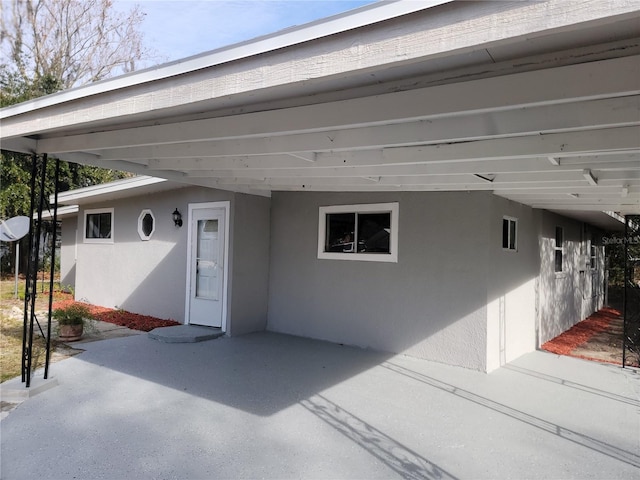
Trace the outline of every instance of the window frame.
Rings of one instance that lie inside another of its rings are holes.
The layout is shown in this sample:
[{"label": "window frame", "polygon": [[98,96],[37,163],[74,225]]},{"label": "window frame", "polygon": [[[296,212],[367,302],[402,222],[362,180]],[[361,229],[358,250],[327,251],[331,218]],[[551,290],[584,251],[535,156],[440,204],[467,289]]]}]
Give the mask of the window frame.
[{"label": "window frame", "polygon": [[[156,229],[156,220],[154,215],[151,209],[143,209],[140,214],[138,218],[138,225],[137,229],[141,240],[146,241],[150,240],[154,233]],[[147,236],[143,230],[143,219],[147,214],[151,216],[153,222],[151,231]]]},{"label": "window frame", "polygon": [[[557,274],[562,274],[564,271],[564,245],[565,243],[564,228],[560,226],[555,226],[554,247],[554,256],[553,260],[554,264],[554,272]],[[560,256],[560,270],[557,269],[557,264],[556,259],[559,252]],[[557,244],[558,236],[558,232],[562,233],[561,234],[561,244],[559,247]]]},{"label": "window frame", "polygon": [[[503,229],[502,234],[502,249],[505,251],[514,252],[518,252],[518,242],[517,244],[518,236],[518,219],[514,217],[504,215],[502,218],[503,221],[502,224]],[[510,226],[512,222],[515,226],[514,231],[514,242],[513,240],[514,247],[512,248],[510,247],[511,243],[511,230]],[[507,222],[507,247],[504,246],[504,233],[505,219]]]},{"label": "window frame", "polygon": [[[317,259],[328,260],[371,261],[377,262],[398,263],[398,237],[399,215],[399,202],[391,202],[389,203],[361,204],[341,205],[323,206],[319,207],[318,230],[318,236]],[[327,214],[333,214],[336,213],[390,213],[390,226],[389,253],[373,253],[343,252],[325,252],[325,246],[326,240]]]},{"label": "window frame", "polygon": [[[99,209],[90,209],[84,210],[83,214],[84,218],[83,233],[83,243],[106,244],[110,244],[114,243],[114,208],[101,208]],[[87,231],[88,219],[89,215],[106,214],[104,213],[109,213],[111,216],[111,223],[110,238],[99,238],[87,237]]]}]

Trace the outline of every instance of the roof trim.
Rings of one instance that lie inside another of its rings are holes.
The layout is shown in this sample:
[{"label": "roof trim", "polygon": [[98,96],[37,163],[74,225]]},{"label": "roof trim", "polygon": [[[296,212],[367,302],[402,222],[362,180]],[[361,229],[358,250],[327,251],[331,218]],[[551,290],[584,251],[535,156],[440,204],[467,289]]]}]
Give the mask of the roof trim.
[{"label": "roof trim", "polygon": [[0,109],[0,118],[5,118],[35,110],[79,99],[141,84],[152,82],[206,68],[258,55],[370,25],[451,2],[454,0],[426,0],[412,1],[394,0],[390,2],[378,2],[326,18],[317,20],[300,26],[296,26],[250,40],[171,62],[64,91]]},{"label": "roof trim", "polygon": [[[59,219],[74,216],[78,214],[79,209],[79,205],[71,205],[69,206],[62,206],[57,208],[57,218]],[[53,210],[43,210],[42,215],[42,220],[49,220],[53,219]],[[37,221],[38,213],[33,213],[33,219]]]},{"label": "roof trim", "polygon": [[[70,204],[91,198],[145,187],[169,181],[166,179],[147,176],[139,176],[106,183],[72,190],[65,192],[59,193],[58,198],[58,203]],[[49,201],[54,202],[53,196]]]}]

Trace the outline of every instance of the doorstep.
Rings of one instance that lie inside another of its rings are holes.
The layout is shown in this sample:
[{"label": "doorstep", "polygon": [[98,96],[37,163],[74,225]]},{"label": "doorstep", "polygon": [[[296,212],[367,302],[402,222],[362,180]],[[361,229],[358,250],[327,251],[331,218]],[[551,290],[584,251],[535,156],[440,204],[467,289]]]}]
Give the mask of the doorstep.
[{"label": "doorstep", "polygon": [[178,325],[176,326],[162,327],[156,328],[148,333],[149,337],[156,340],[167,343],[192,343],[215,339],[225,334],[220,328],[191,325]]}]

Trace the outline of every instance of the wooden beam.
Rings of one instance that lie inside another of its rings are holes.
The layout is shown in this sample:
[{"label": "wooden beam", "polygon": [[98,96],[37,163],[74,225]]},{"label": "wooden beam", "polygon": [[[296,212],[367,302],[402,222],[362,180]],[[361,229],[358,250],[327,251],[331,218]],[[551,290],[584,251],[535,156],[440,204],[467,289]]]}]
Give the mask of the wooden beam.
[{"label": "wooden beam", "polygon": [[344,128],[319,132],[272,136],[225,139],[210,141],[152,145],[104,150],[101,154],[105,159],[214,157],[288,153],[308,161],[315,161],[315,152],[337,151],[356,148],[381,148],[387,146],[417,145],[444,142],[455,142],[516,135],[548,133],[556,131],[576,130],[640,124],[640,96],[570,103],[559,106],[547,106],[524,108],[488,114],[484,113],[465,116],[446,117],[386,125],[378,125],[355,128]]},{"label": "wooden beam", "polygon": [[418,161],[458,161],[474,159],[479,160],[485,160],[505,158],[535,158],[543,155],[554,156],[584,155],[589,153],[602,154],[606,152],[635,153],[640,152],[640,128],[633,126],[577,132],[555,133],[544,135],[483,140],[451,144],[410,147],[386,148],[383,152],[384,159],[382,163],[414,163]]},{"label": "wooden beam", "polygon": [[[188,177],[216,177],[220,178],[239,177],[245,178],[288,177],[329,178],[345,177],[386,176],[390,175],[403,176],[443,175],[462,174],[486,174],[491,175],[509,173],[531,173],[582,172],[584,165],[564,165],[556,167],[551,165],[543,158],[533,158],[529,159],[510,159],[475,161],[448,162],[424,164],[398,165],[389,165],[333,167],[316,167],[312,165],[305,167],[281,168],[271,168],[268,164],[258,168],[224,168],[218,169],[214,167],[206,170],[185,170]],[[640,169],[640,163],[636,161],[614,162],[602,162],[588,164],[592,170],[613,170],[630,171],[634,169]]]},{"label": "wooden beam", "polygon": [[[297,134],[306,131],[320,132],[339,128],[349,128],[434,118],[439,116],[497,112],[525,107],[564,104],[572,102],[640,94],[640,87],[634,77],[640,68],[640,57],[625,57],[615,59],[530,72],[374,96],[278,110],[172,124],[160,125],[45,139],[40,141],[39,148],[41,152],[83,151],[184,142],[199,142],[215,139],[232,139],[244,137]],[[2,135],[11,136],[11,131],[5,131]]]},{"label": "wooden beam", "polygon": [[[291,155],[258,155],[254,156],[219,157],[209,158],[177,158],[147,159],[146,161],[150,169],[163,170],[200,171],[221,170],[238,170],[267,168],[295,168],[309,166],[310,162]],[[105,160],[106,165],[111,160]]]}]

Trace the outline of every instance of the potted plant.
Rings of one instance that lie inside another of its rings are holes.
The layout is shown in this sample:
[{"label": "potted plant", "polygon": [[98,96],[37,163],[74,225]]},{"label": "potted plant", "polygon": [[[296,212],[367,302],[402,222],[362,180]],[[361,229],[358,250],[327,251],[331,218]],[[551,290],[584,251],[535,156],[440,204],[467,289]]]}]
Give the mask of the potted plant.
[{"label": "potted plant", "polygon": [[79,303],[72,303],[70,305],[56,309],[52,313],[53,318],[57,320],[58,324],[59,338],[61,341],[70,342],[79,340],[82,336],[85,322],[89,319],[91,315],[88,307]]}]

